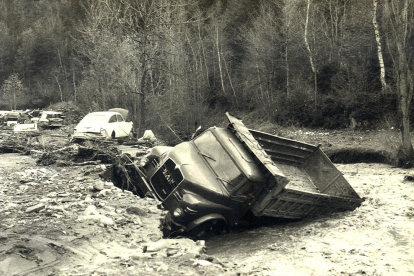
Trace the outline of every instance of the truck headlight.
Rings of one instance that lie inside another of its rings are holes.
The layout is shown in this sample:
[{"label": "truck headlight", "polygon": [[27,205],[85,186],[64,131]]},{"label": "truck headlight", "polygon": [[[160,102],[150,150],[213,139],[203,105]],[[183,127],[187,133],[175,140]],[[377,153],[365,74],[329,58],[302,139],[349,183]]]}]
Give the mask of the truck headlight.
[{"label": "truck headlight", "polygon": [[176,208],[173,212],[173,216],[176,217],[178,217],[182,215],[183,211],[181,208]]}]

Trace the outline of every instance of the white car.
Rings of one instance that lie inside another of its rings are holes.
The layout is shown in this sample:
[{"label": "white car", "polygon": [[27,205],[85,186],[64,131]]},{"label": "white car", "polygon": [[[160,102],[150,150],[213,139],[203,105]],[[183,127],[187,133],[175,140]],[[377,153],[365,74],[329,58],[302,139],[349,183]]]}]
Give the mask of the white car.
[{"label": "white car", "polygon": [[72,139],[86,139],[90,137],[103,137],[110,138],[114,139],[119,138],[131,137],[132,133],[133,123],[125,121],[124,117],[125,115],[125,119],[129,111],[120,109],[115,109],[120,111],[125,114],[121,114],[120,112],[111,111],[93,112],[86,115],[79,123],[75,128],[73,133]]}]

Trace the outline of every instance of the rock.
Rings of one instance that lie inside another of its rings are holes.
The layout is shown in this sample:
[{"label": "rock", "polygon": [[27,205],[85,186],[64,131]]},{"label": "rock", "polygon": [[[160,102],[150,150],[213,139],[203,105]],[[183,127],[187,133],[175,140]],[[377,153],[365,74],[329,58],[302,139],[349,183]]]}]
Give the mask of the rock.
[{"label": "rock", "polygon": [[84,212],[85,215],[96,215],[100,213],[96,210],[96,206],[93,205],[89,205]]},{"label": "rock", "polygon": [[169,257],[179,254],[177,253],[179,253],[179,249],[177,248],[168,248],[166,252],[168,258]]},{"label": "rock", "polygon": [[147,254],[140,252],[137,251],[130,255],[130,258],[133,260],[138,260],[147,258]]},{"label": "rock", "polygon": [[167,264],[163,263],[159,265],[156,269],[157,272],[167,272],[169,270],[169,266]]},{"label": "rock", "polygon": [[111,206],[104,206],[105,211],[106,211],[110,212],[115,213],[115,207]]},{"label": "rock", "polygon": [[56,192],[49,192],[51,193],[47,194],[47,197],[53,198],[51,197],[55,197],[59,194]]},{"label": "rock", "polygon": [[126,209],[126,212],[129,214],[133,214],[141,216],[146,216],[147,214],[148,213],[144,210],[140,208],[135,206],[131,206]]},{"label": "rock", "polygon": [[101,227],[111,226],[115,225],[115,224],[112,218],[110,218],[98,213],[99,214],[93,214],[80,216],[78,217],[78,221],[85,221],[90,220],[88,221],[93,221],[100,224]]},{"label": "rock", "polygon": [[135,217],[134,219],[134,223],[135,225],[139,225],[142,226],[143,224],[142,219],[141,221],[140,217]]},{"label": "rock", "polygon": [[62,205],[58,205],[60,206],[49,206],[48,209],[51,210],[63,212],[66,212],[66,207]]},{"label": "rock", "polygon": [[105,226],[111,226],[115,224],[112,218],[107,217],[103,216],[100,218],[100,222]]},{"label": "rock", "polygon": [[6,210],[10,209],[14,209],[14,208],[18,207],[18,204],[12,203],[8,203],[5,207]]},{"label": "rock", "polygon": [[96,196],[97,197],[103,197],[107,196],[107,195],[112,193],[110,189],[104,189],[100,191]]},{"label": "rock", "polygon": [[104,185],[105,188],[109,188],[109,189],[114,187],[114,184],[111,182],[105,182]]},{"label": "rock", "polygon": [[40,198],[40,202],[47,202],[53,199],[50,199],[52,198],[46,197],[41,199]]},{"label": "rock", "polygon": [[74,201],[74,199],[70,197],[66,197],[62,198],[59,198],[58,201],[62,203],[65,203]]},{"label": "rock", "polygon": [[198,260],[194,262],[193,265],[196,266],[207,266],[212,265],[212,263],[206,260]]},{"label": "rock", "polygon": [[99,202],[98,200],[96,203],[95,201],[95,206],[101,208],[102,208],[107,204],[105,202],[101,201]]},{"label": "rock", "polygon": [[93,186],[93,190],[96,191],[102,191],[104,188],[104,183],[103,181],[100,181],[96,182]]},{"label": "rock", "polygon": [[158,207],[154,206],[150,206],[148,209],[148,212],[152,214],[156,214],[160,213],[160,209]]},{"label": "rock", "polygon": [[93,201],[93,200],[90,195],[87,195],[85,199],[84,200],[85,203],[92,203]]},{"label": "rock", "polygon": [[196,243],[197,246],[200,246],[205,247],[205,240],[197,240]]},{"label": "rock", "polygon": [[143,253],[153,252],[157,252],[165,249],[167,255],[180,255],[188,253],[194,257],[201,254],[204,250],[204,246],[198,245],[193,240],[187,239],[162,239],[156,242],[151,242],[143,243]]},{"label": "rock", "polygon": [[150,242],[143,244],[143,251],[144,253],[149,252],[155,252],[164,249],[165,249],[172,245],[167,241],[169,240],[161,240],[157,242]]},{"label": "rock", "polygon": [[26,213],[37,212],[45,208],[45,205],[41,203],[30,207],[26,209]]}]

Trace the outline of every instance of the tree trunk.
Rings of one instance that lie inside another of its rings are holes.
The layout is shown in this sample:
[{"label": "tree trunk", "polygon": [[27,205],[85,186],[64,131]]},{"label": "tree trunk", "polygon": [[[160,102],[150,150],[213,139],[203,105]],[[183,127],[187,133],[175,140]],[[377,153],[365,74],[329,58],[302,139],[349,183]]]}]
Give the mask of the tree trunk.
[{"label": "tree trunk", "polygon": [[225,89],[223,75],[222,70],[221,59],[221,55],[219,41],[219,29],[217,24],[216,26],[216,43],[218,59],[218,63],[220,76],[221,83],[223,94],[225,97],[226,95],[226,91]]},{"label": "tree trunk", "polygon": [[308,0],[307,5],[307,10],[305,26],[304,38],[307,49],[309,53],[309,57],[312,70],[312,72],[316,73],[315,72],[315,68],[312,55],[312,51],[311,51],[307,37],[307,34],[309,22],[309,14],[310,4],[311,0]]},{"label": "tree trunk", "polygon": [[[400,103],[399,103],[402,116],[402,147],[404,158],[411,160],[413,156],[413,151],[410,132],[410,107],[413,89],[413,77],[410,69],[409,56],[412,50],[406,43],[410,35],[407,27],[409,23],[408,16],[408,0],[405,0],[403,6],[396,5],[392,0],[390,2],[385,0],[385,9],[386,15],[392,29],[393,38],[388,41],[395,45],[395,50],[391,54],[393,57],[394,65],[396,69],[396,77],[397,87],[400,98]],[[393,7],[389,7],[391,3]]]},{"label": "tree trunk", "polygon": [[76,86],[75,77],[75,73],[73,70],[72,73],[73,84],[74,90],[74,102],[76,106],[77,103],[77,93]]},{"label": "tree trunk", "polygon": [[309,53],[309,57],[312,70],[312,71],[314,75],[314,98],[315,112],[317,109],[317,76],[316,67],[314,61],[313,55],[307,38],[308,34],[309,17],[309,13],[311,0],[308,0],[307,3],[307,11],[306,16],[305,27],[304,38],[307,49]]},{"label": "tree trunk", "polygon": [[[138,134],[140,138],[142,136],[145,130],[146,126],[145,127],[146,118],[145,113],[146,115],[145,108],[145,96],[146,90],[145,86],[146,78],[146,69],[147,65],[146,64],[146,60],[144,60],[141,67],[142,73],[142,75],[140,85],[140,111],[139,109],[140,114],[140,118]],[[144,54],[146,54],[146,52],[144,49]]]},{"label": "tree trunk", "polygon": [[376,17],[377,15],[377,0],[373,0],[373,12],[374,10],[373,17],[373,22],[375,34],[377,45],[377,50],[380,67],[380,78],[382,87],[382,91],[384,94],[387,88],[387,85],[385,77],[385,69],[383,57],[382,52],[381,41],[380,37],[379,28]]},{"label": "tree trunk", "polygon": [[14,110],[17,110],[16,99],[16,92],[14,87],[13,90],[13,96]]},{"label": "tree trunk", "polygon": [[402,124],[403,128],[402,139],[403,149],[405,154],[410,155],[413,151],[411,140],[410,129],[410,105],[412,96],[412,92],[409,85],[409,74],[411,73],[406,62],[406,56],[404,52],[399,52],[399,59],[400,67],[398,70],[399,78],[398,85],[398,89],[400,93],[400,104],[402,115]]},{"label": "tree trunk", "polygon": [[60,93],[60,97],[62,103],[63,101],[63,94],[60,83],[59,82],[57,75],[55,75],[56,82],[57,82]]},{"label": "tree trunk", "polygon": [[289,34],[290,34],[289,31],[289,21],[288,14],[285,14],[285,26],[286,30],[285,39],[285,59],[286,77],[286,98],[289,99],[290,95],[289,87],[290,81],[289,77],[290,77],[289,58]]}]

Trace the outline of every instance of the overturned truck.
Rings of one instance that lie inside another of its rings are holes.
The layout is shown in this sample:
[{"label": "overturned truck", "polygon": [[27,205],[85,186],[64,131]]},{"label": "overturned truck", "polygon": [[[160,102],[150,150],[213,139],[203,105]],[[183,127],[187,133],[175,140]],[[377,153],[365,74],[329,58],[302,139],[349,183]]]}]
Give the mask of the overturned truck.
[{"label": "overturned truck", "polygon": [[131,164],[128,170],[136,193],[142,197],[151,193],[168,211],[164,224],[165,234],[184,233],[195,236],[221,232],[227,227],[233,227],[248,211],[257,216],[268,216],[280,218],[298,219],[328,213],[356,209],[363,201],[319,147],[253,130],[249,130],[239,119],[226,113],[230,123],[227,128],[211,127],[191,141],[181,143],[174,147],[153,147],[148,154],[141,159],[140,165]]}]

